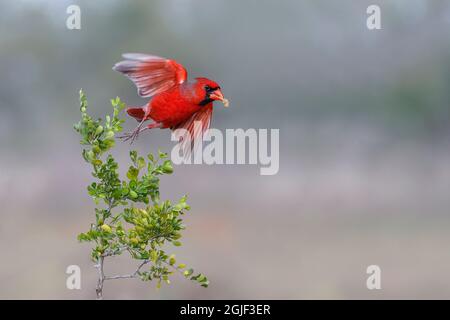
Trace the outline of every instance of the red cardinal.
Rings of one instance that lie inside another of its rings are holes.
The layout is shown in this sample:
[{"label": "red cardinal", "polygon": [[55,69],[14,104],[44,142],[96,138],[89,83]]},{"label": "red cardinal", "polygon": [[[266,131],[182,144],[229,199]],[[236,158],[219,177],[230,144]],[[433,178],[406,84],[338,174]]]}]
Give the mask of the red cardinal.
[{"label": "red cardinal", "polygon": [[[224,98],[219,85],[215,82],[206,78],[197,78],[193,81],[187,81],[187,70],[176,61],[156,56],[136,53],[123,54],[125,60],[116,64],[112,69],[123,73],[134,82],[141,97],[153,97],[147,104],[141,107],[128,107],[126,112],[140,122],[135,130],[121,137],[133,142],[143,130],[155,128],[169,128],[173,130],[184,127],[190,135],[189,141],[193,142],[198,136],[203,134],[210,126],[214,100],[223,101],[225,107],[228,107],[228,100]],[[201,131],[194,130],[194,121],[201,121]],[[144,126],[144,121],[153,120],[154,122]],[[187,137],[180,137],[181,141]]]}]

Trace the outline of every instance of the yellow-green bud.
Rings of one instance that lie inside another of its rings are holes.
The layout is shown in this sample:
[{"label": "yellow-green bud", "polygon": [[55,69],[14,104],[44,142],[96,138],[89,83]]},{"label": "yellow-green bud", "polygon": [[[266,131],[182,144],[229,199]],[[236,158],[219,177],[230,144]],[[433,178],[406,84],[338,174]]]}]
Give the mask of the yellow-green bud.
[{"label": "yellow-green bud", "polygon": [[138,197],[138,195],[135,191],[131,190],[130,189],[130,194],[129,192],[130,198],[134,199]]},{"label": "yellow-green bud", "polygon": [[99,125],[96,130],[95,133],[95,135],[98,135],[102,133],[103,131],[103,126]]},{"label": "yellow-green bud", "polygon": [[103,224],[101,227],[101,229],[105,232],[109,233],[113,231],[112,230],[110,226],[106,224]]},{"label": "yellow-green bud", "polygon": [[169,162],[165,162],[162,168],[163,172],[169,174],[173,173],[173,168],[171,163]]},{"label": "yellow-green bud", "polygon": [[87,153],[87,158],[92,161],[95,157],[95,155],[93,151],[91,150],[90,149]]},{"label": "yellow-green bud", "polygon": [[114,132],[110,130],[111,131],[108,131],[106,132],[105,139],[109,139],[114,137]]}]

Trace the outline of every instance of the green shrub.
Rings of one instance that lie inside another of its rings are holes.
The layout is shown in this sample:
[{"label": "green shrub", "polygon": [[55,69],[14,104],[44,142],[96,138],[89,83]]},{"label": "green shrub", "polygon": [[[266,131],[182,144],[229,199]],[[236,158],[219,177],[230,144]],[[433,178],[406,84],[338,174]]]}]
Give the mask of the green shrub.
[{"label": "green shrub", "polygon": [[[165,153],[159,152],[157,157],[150,154],[145,158],[141,156],[135,151],[130,151],[131,164],[124,180],[119,177],[118,164],[109,152],[114,147],[116,134],[122,131],[123,120],[120,115],[125,106],[118,97],[111,100],[114,114],[106,116],[104,122],[102,119],[94,120],[87,112],[87,98],[80,89],[80,102],[81,120],[74,127],[81,137],[80,143],[83,147],[82,155],[84,160],[92,166],[92,176],[96,179],[88,187],[88,192],[95,202],[95,220],[88,231],[79,235],[78,240],[85,242],[91,242],[95,245],[90,256],[98,269],[97,298],[102,298],[104,281],[108,280],[128,278],[139,278],[144,281],[156,281],[158,289],[163,282],[170,284],[169,277],[177,271],[190,280],[198,282],[202,287],[207,287],[210,281],[202,274],[196,274],[182,263],[178,264],[174,255],[170,255],[163,249],[167,243],[180,247],[181,232],[184,228],[182,217],[190,208],[186,202],[186,196],[182,197],[177,203],[173,204],[169,201],[161,201],[159,187],[160,177],[173,172],[172,164]],[[106,258],[123,254],[127,253],[133,259],[137,260],[137,268],[131,274],[107,276],[104,272],[104,264]]]}]

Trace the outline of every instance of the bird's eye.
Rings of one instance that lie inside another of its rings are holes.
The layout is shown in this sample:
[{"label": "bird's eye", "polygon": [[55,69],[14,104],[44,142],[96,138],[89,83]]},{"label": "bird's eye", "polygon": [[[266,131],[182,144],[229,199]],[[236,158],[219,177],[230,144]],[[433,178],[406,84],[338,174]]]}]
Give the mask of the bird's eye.
[{"label": "bird's eye", "polygon": [[206,91],[210,91],[211,89],[212,88],[208,85],[205,85],[205,89]]}]

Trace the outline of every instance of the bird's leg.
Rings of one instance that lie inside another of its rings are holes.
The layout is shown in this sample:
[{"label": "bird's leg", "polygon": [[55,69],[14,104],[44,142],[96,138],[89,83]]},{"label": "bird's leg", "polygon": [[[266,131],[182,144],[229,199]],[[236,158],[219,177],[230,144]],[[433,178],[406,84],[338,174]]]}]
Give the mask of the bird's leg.
[{"label": "bird's leg", "polygon": [[137,139],[140,133],[148,129],[159,128],[161,128],[162,125],[159,123],[154,123],[150,124],[143,128],[142,127],[143,124],[145,120],[144,120],[140,122],[140,123],[133,131],[125,134],[119,137],[119,138],[125,140],[123,141],[127,141],[131,140],[131,144]]},{"label": "bird's leg", "polygon": [[137,139],[138,136],[145,121],[146,121],[145,116],[138,125],[133,131],[126,133],[118,137],[119,138],[124,140],[125,141],[131,140],[131,143],[133,143],[135,139]]},{"label": "bird's leg", "polygon": [[162,124],[160,123],[152,123],[146,126],[146,127],[141,129],[140,132],[142,132],[149,129],[160,128],[162,128]]}]

